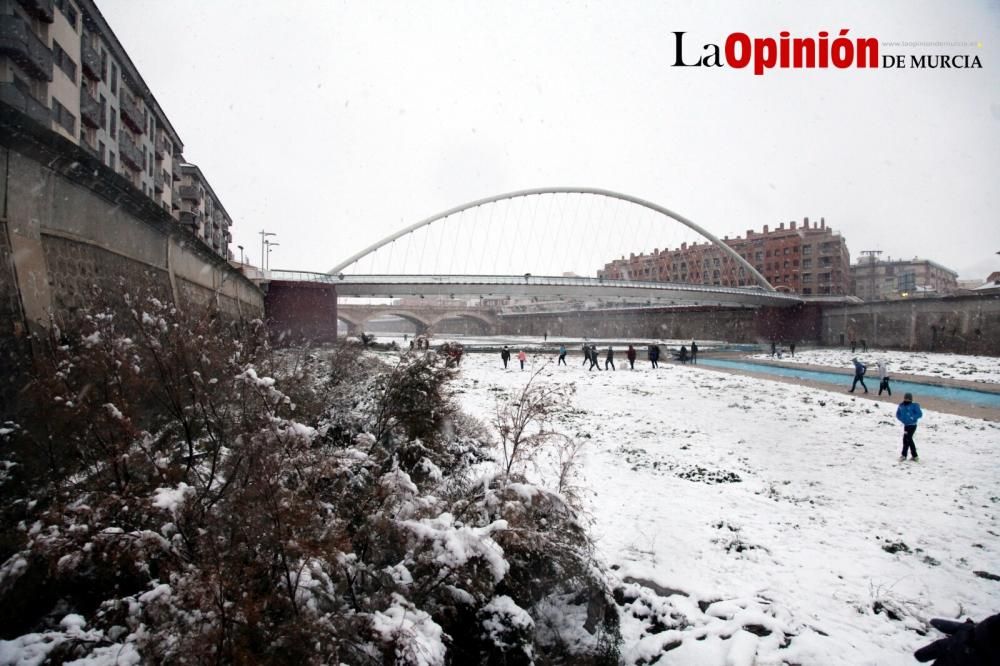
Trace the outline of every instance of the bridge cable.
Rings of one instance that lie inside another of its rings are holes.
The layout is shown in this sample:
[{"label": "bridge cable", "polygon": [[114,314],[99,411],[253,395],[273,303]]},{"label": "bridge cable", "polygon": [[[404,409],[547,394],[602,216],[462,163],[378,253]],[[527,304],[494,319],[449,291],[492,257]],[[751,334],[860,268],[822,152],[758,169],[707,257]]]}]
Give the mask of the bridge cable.
[{"label": "bridge cable", "polygon": [[[548,225],[543,222],[540,227],[541,232],[538,247],[538,254],[537,265],[542,266],[542,259],[545,255],[546,248],[545,241],[545,231],[548,230]],[[536,228],[540,224],[537,219],[539,206],[541,201],[541,196],[534,197],[534,204],[531,216],[531,223],[532,228]],[[549,257],[553,256],[550,252]]]},{"label": "bridge cable", "polygon": [[413,240],[414,233],[410,232],[408,235],[409,239],[407,250],[407,265],[409,262],[409,257],[413,255],[411,255]]},{"label": "bridge cable", "polygon": [[530,260],[531,253],[536,247],[533,243],[536,232],[533,224],[524,217],[525,209],[529,204],[528,197],[522,197],[521,213],[518,218],[527,223],[528,227],[526,238],[526,246],[524,254],[521,256],[525,257],[525,272],[532,272],[533,274],[536,269],[535,264]]},{"label": "bridge cable", "polygon": [[490,235],[492,232],[492,224],[493,208],[491,205],[488,219],[486,223],[486,237],[483,246],[483,253],[479,265],[482,271],[485,267],[486,255],[490,247]]},{"label": "bridge cable", "polygon": [[422,247],[420,260],[419,263],[419,269],[424,271],[424,266],[425,256],[427,243],[430,230],[429,226],[424,234],[424,242]]},{"label": "bridge cable", "polygon": [[389,245],[389,250],[386,269],[386,274],[391,274],[388,272],[392,270],[392,263],[393,249],[395,245],[396,241],[394,239]]}]

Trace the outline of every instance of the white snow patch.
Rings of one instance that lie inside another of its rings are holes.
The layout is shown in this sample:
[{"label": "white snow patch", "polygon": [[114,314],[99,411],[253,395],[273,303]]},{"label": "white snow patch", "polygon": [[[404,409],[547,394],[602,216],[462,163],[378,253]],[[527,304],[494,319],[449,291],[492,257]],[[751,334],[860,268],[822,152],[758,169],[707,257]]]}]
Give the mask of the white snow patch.
[{"label": "white snow patch", "polygon": [[393,643],[396,647],[395,654],[397,663],[404,663],[410,666],[440,666],[445,663],[446,651],[441,627],[423,610],[417,609],[398,594],[394,594],[392,605],[384,611],[378,611],[372,614],[372,628],[384,641]]}]

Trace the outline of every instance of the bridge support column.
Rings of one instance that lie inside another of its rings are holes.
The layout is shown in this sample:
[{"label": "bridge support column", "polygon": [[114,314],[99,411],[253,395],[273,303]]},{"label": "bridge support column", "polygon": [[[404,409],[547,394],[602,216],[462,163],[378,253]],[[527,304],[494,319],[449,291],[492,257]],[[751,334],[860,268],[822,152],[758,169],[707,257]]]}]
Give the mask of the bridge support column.
[{"label": "bridge support column", "polygon": [[291,344],[304,341],[335,343],[337,334],[337,295],[335,285],[305,282],[271,281],[265,299],[265,310],[268,327],[273,339],[280,344]]}]

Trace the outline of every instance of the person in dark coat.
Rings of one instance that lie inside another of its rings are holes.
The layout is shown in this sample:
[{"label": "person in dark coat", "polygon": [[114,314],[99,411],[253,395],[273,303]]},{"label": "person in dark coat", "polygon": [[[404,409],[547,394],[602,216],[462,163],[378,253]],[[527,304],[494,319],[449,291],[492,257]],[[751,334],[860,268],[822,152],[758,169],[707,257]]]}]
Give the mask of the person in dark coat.
[{"label": "person in dark coat", "polygon": [[611,369],[617,371],[614,363],[614,353],[613,349],[611,345],[609,345],[606,356],[605,367],[606,371],[610,365]]},{"label": "person in dark coat", "polygon": [[648,352],[650,361],[653,368],[658,368],[658,361],[660,353],[660,348],[656,345],[651,345]]},{"label": "person in dark coat", "polygon": [[503,363],[504,369],[507,369],[508,365],[511,355],[509,348],[506,346],[504,346],[500,353],[501,358]]},{"label": "person in dark coat", "polygon": [[599,358],[597,349],[596,344],[592,344],[589,349],[589,356],[591,364],[587,371],[593,370],[595,366],[600,372],[602,369],[599,362]]},{"label": "person in dark coat", "polygon": [[629,344],[627,350],[626,355],[630,365],[630,369],[634,370],[634,364],[637,355],[633,345]]},{"label": "person in dark coat", "polygon": [[852,386],[849,392],[854,392],[856,385],[860,382],[866,394],[869,392],[863,378],[866,371],[866,366],[860,362],[856,357],[852,361],[854,365],[855,374]]},{"label": "person in dark coat", "polygon": [[689,355],[686,346],[682,346],[679,351],[676,359],[683,363],[687,363],[689,359]]},{"label": "person in dark coat", "polygon": [[583,355],[584,359],[583,364],[585,367],[589,361],[590,363],[590,347],[588,344],[584,343],[582,347]]},{"label": "person in dark coat", "polygon": [[777,350],[777,346],[776,341],[772,340],[771,343],[771,347],[770,356],[773,357],[776,355]]},{"label": "person in dark coat", "polygon": [[557,364],[567,365],[565,360],[567,352],[565,345],[560,345],[558,361]]},{"label": "person in dark coat", "polygon": [[796,345],[793,341],[789,345],[790,356],[794,357]]},{"label": "person in dark coat", "polygon": [[695,341],[692,340],[690,351],[691,364],[696,364],[697,362],[698,347]]},{"label": "person in dark coat", "polygon": [[897,407],[896,418],[904,425],[903,446],[900,461],[905,460],[909,450],[913,461],[918,461],[918,456],[913,438],[917,425],[918,420],[923,417],[922,411],[919,404],[912,401],[912,394],[908,392],[904,394],[904,401]]}]

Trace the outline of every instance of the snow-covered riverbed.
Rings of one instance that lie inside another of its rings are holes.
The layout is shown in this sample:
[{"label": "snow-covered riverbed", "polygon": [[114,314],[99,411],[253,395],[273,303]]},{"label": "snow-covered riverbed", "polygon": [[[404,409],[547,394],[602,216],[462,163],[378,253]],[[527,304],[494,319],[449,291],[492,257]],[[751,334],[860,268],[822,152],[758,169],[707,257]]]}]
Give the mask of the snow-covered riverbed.
[{"label": "snow-covered riverbed", "polygon": [[[576,383],[575,410],[564,422],[567,433],[586,442],[581,482],[599,553],[613,577],[644,582],[626,587],[623,658],[629,665],[654,658],[670,645],[659,664],[911,664],[912,651],[938,634],[926,624],[931,617],[984,617],[1000,610],[1000,582],[982,575],[999,574],[1000,424],[927,411],[915,435],[921,463],[898,463],[902,427],[894,420],[894,405],[798,386],[668,364],[655,371],[643,360],[632,373],[620,352],[617,372],[584,371],[578,353],[567,367],[547,366],[537,381]],[[492,415],[498,391],[520,389],[531,370],[501,370],[498,356],[467,354],[457,386],[462,407],[485,421]],[[942,376],[945,361],[929,356],[920,368],[930,376]],[[528,361],[534,369],[553,359],[543,354]],[[979,381],[995,381],[996,369],[987,372]],[[991,358],[976,365],[996,367]]]}]

